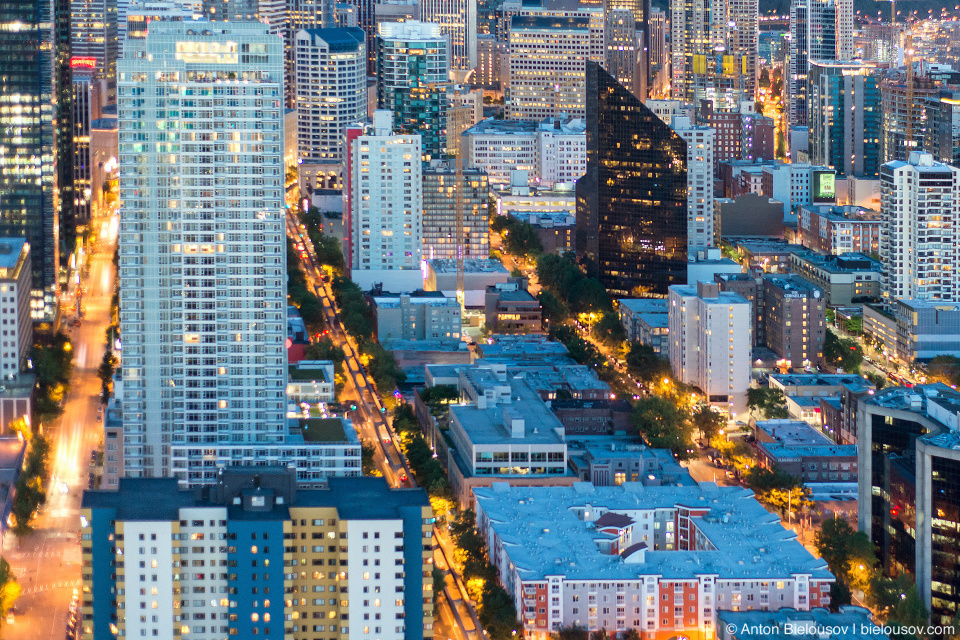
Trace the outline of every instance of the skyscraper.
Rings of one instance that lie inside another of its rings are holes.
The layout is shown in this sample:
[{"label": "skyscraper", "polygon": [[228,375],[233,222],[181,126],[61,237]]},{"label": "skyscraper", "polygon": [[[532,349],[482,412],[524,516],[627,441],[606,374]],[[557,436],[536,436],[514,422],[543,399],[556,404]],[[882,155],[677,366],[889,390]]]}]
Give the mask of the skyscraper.
[{"label": "skyscraper", "polygon": [[924,139],[927,122],[927,105],[939,100],[940,87],[938,83],[928,78],[915,78],[911,90],[904,78],[887,78],[880,83],[882,123],[881,150],[881,162],[908,159],[910,151],[924,151]]},{"label": "skyscraper", "polygon": [[207,19],[213,21],[247,21],[257,19],[259,11],[259,4],[258,0],[202,0],[202,15]]},{"label": "skyscraper", "polygon": [[285,229],[283,219],[283,43],[258,22],[208,23],[200,30],[189,23],[154,22],[145,40],[128,41],[118,68],[121,218],[119,239],[120,321],[124,342],[122,406],[124,463],[128,477],[175,476],[190,484],[214,481],[216,464],[257,453],[284,442],[286,434]]},{"label": "skyscraper", "polygon": [[613,9],[607,12],[605,28],[606,53],[605,68],[619,83],[628,88],[638,96],[645,97],[638,91],[636,87],[638,58],[638,48],[642,49],[643,33],[637,31],[633,13],[627,9]]},{"label": "skyscraper", "polygon": [[26,237],[31,246],[33,299],[31,309],[34,320],[52,319],[55,313],[59,264],[59,233],[54,198],[54,160],[53,91],[54,48],[52,40],[52,4],[47,0],[31,2],[11,2],[0,4],[0,123],[0,154],[6,159],[0,166],[0,237]]},{"label": "skyscraper", "polygon": [[[423,169],[423,259],[457,259],[458,238],[456,209],[457,203],[456,185],[457,179],[455,170],[448,165]],[[464,168],[462,175],[461,185],[463,196],[463,258],[468,259],[486,259],[489,255],[488,213],[487,209],[489,189],[488,176],[481,168]]]},{"label": "skyscraper", "polygon": [[688,118],[676,116],[672,120],[672,129],[687,142],[686,166],[687,172],[687,250],[689,255],[695,255],[699,251],[716,245],[713,182],[715,168],[715,150],[716,130],[710,127],[692,124]]},{"label": "skyscraper", "polygon": [[960,169],[934,161],[931,155],[912,151],[908,160],[885,163],[880,169],[881,203],[880,256],[884,268],[881,277],[881,289],[885,299],[919,299],[929,301],[960,301],[960,194]]},{"label": "skyscraper", "polygon": [[510,96],[507,108],[508,117],[512,119],[537,121],[564,113],[574,117],[583,117],[585,113],[584,79],[586,54],[591,45],[590,20],[585,17],[514,16],[511,21],[509,54],[510,66]]},{"label": "skyscraper", "polygon": [[[334,10],[335,0],[286,0],[286,11],[283,17],[286,30],[283,38],[285,53],[285,88],[287,105],[296,109],[297,88],[296,83],[296,44],[297,34],[302,30],[310,29],[331,28],[335,27]],[[368,30],[367,35],[365,52],[369,50],[371,34]],[[370,5],[372,10],[372,3],[365,2]]]},{"label": "skyscraper", "polygon": [[924,150],[932,155],[937,161],[960,166],[960,91],[954,91],[944,88],[936,98],[929,101],[926,106],[926,124],[924,144]]},{"label": "skyscraper", "polygon": [[74,211],[77,221],[83,223],[89,222],[91,214],[92,192],[92,173],[93,169],[90,140],[92,122],[101,117],[104,95],[108,81],[99,81],[97,72],[94,68],[86,69],[74,68],[72,74],[73,85],[72,92],[73,157],[74,187]]},{"label": "skyscraper", "polygon": [[661,9],[657,8],[652,8],[648,22],[649,26],[648,49],[649,62],[651,69],[661,67],[667,63],[669,57],[666,36],[667,28],[667,21],[665,12]]},{"label": "skyscraper", "polygon": [[115,83],[116,75],[116,64],[119,53],[117,10],[116,0],[80,0],[72,2],[70,6],[71,20],[71,53],[73,66],[88,67],[91,63],[100,77]]},{"label": "skyscraper", "polygon": [[834,168],[839,176],[875,178],[879,172],[881,145],[881,117],[879,80],[873,63],[854,62],[812,61],[809,65],[808,91],[809,143],[811,163]]},{"label": "skyscraper", "polygon": [[853,0],[792,0],[790,10],[790,67],[787,85],[789,101],[789,121],[791,125],[804,126],[808,125],[808,76],[810,64],[814,61],[850,61],[853,57]]},{"label": "skyscraper", "polygon": [[717,107],[730,107],[744,100],[753,100],[756,84],[758,45],[758,0],[671,0],[672,93],[674,98],[698,104],[701,99],[712,99]]},{"label": "skyscraper", "polygon": [[361,29],[355,28],[305,29],[298,32],[294,45],[296,56],[297,141],[302,185],[305,189],[337,189],[342,185],[343,139],[345,129],[348,125],[367,119],[366,63],[365,34]]},{"label": "skyscraper", "polygon": [[354,136],[348,131],[349,193],[349,227],[347,231],[351,237],[349,244],[350,278],[363,288],[368,290],[374,283],[382,283],[401,291],[411,291],[423,286],[420,270],[423,227],[423,191],[420,135],[392,134],[392,114],[384,109],[374,112],[374,125],[362,135]]},{"label": "skyscraper", "polygon": [[448,36],[450,43],[449,62],[450,68],[465,72],[477,68],[477,0],[419,0],[419,21],[439,24],[441,33]]},{"label": "skyscraper", "polygon": [[577,214],[576,249],[578,260],[614,294],[627,297],[666,296],[669,285],[686,283],[687,245],[687,143],[636,97],[595,63],[587,62],[587,174],[577,182]]},{"label": "skyscraper", "polygon": [[449,57],[447,37],[441,34],[439,25],[414,21],[399,23],[381,23],[377,40],[377,92],[379,108],[394,112],[394,125],[399,132],[421,134],[424,161],[439,157],[445,146],[446,115],[448,103],[447,94],[449,83]]}]

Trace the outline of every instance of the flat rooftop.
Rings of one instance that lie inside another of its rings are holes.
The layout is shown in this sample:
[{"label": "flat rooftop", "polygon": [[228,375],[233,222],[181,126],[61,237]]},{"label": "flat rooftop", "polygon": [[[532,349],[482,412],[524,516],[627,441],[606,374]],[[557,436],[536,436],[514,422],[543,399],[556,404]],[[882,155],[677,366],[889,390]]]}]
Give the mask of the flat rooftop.
[{"label": "flat rooftop", "polygon": [[[509,271],[498,260],[492,259],[466,259],[464,262],[464,269],[465,273],[500,273],[509,274]],[[457,273],[457,261],[454,259],[433,259],[426,261],[427,265],[434,270],[435,273]]]},{"label": "flat rooftop", "polygon": [[626,309],[632,313],[663,314],[668,314],[667,298],[656,299],[632,298],[622,298],[617,300],[619,306]]},{"label": "flat rooftop", "polygon": [[[716,574],[722,579],[754,579],[789,578],[798,573],[810,574],[813,579],[833,579],[824,561],[813,557],[796,539],[796,534],[783,528],[779,518],[760,505],[749,490],[741,487],[718,487],[715,483],[705,482],[691,486],[650,486],[629,482],[619,486],[597,487],[590,483],[577,483],[569,487],[525,487],[498,482],[490,487],[473,489],[478,506],[499,538],[522,580],[543,580],[548,576],[563,575],[569,580],[635,580],[640,575],[658,575],[665,579],[687,579],[706,574]],[[685,551],[675,550],[649,550],[626,557],[602,554],[595,541],[604,535],[595,530],[594,521],[605,513],[621,513],[636,518],[637,512],[673,510],[680,506],[707,510],[707,515],[691,518],[716,550]]]},{"label": "flat rooftop", "polygon": [[825,374],[821,373],[813,374],[790,374],[770,373],[769,378],[774,380],[782,386],[811,386],[815,387],[824,386],[839,386],[843,384],[863,385],[866,381],[862,376],[853,374]]},{"label": "flat rooftop", "polygon": [[[541,399],[538,393],[523,378],[514,378],[509,381],[510,389],[510,401],[488,406],[482,409],[474,405],[450,405],[450,409],[472,445],[496,445],[505,444],[564,445],[564,426]],[[509,424],[518,420],[523,420],[523,430],[522,437],[513,437]]]},{"label": "flat rooftop", "polygon": [[777,459],[796,457],[844,457],[857,459],[857,445],[812,445],[792,446],[775,443],[758,443],[758,447],[762,447],[770,457]]},{"label": "flat rooftop", "polygon": [[5,237],[0,239],[0,271],[0,277],[12,277],[14,274],[7,274],[7,271],[16,267],[27,244],[26,240],[22,238],[17,238]]},{"label": "flat rooftop", "polygon": [[313,368],[303,368],[294,364],[288,366],[288,380],[298,382],[308,382],[312,381],[323,382],[327,382],[324,369],[319,367]]},{"label": "flat rooftop", "polygon": [[772,437],[776,442],[786,446],[823,445],[833,444],[828,438],[817,431],[807,423],[799,420],[784,420],[768,420],[756,422],[756,429],[765,433]]},{"label": "flat rooftop", "polygon": [[[312,442],[353,444],[357,442],[357,437],[352,425],[345,424],[342,418],[310,418],[298,420],[298,430],[305,442]],[[353,437],[348,437],[348,431]]]}]

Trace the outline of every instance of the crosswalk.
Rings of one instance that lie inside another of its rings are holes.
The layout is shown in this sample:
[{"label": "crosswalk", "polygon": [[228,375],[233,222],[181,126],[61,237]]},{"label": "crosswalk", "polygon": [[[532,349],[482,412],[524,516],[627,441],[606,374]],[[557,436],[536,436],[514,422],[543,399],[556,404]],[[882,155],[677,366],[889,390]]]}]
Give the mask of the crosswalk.
[{"label": "crosswalk", "polygon": [[51,590],[71,588],[77,588],[81,586],[81,579],[76,579],[74,580],[65,580],[43,585],[32,586],[24,588],[21,595],[28,595],[48,592]]}]

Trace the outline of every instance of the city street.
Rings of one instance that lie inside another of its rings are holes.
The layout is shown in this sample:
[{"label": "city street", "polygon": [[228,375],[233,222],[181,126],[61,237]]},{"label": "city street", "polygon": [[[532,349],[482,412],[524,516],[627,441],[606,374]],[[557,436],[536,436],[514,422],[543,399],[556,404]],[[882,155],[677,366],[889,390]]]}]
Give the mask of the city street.
[{"label": "city street", "polygon": [[[3,542],[3,555],[10,563],[24,591],[17,605],[14,625],[4,625],[4,639],[9,640],[60,640],[64,639],[70,601],[75,590],[80,588],[79,506],[82,492],[87,486],[91,453],[98,448],[102,438],[102,424],[97,416],[100,403],[100,382],[96,372],[102,358],[114,281],[113,253],[116,242],[117,220],[115,215],[112,219],[101,218],[98,245],[89,256],[89,276],[81,285],[87,288],[82,302],[84,317],[80,327],[68,329],[74,352],[74,369],[70,393],[65,397],[63,415],[44,429],[52,444],[52,474],[47,502],[34,523],[36,531],[19,545],[13,534],[7,534]],[[60,483],[66,483],[67,493],[61,493]],[[74,318],[72,314],[64,318],[65,325]]]}]

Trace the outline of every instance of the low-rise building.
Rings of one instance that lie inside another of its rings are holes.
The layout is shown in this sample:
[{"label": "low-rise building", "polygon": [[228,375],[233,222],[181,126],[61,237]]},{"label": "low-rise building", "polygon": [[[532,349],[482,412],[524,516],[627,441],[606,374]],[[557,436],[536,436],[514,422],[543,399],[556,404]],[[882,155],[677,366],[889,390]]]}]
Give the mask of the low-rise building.
[{"label": "low-rise building", "polygon": [[916,299],[910,300],[898,299],[893,302],[893,312],[897,322],[896,358],[905,363],[926,362],[939,355],[948,355],[960,357],[960,303],[939,303]]},{"label": "low-rise building", "polygon": [[433,340],[443,342],[459,342],[462,328],[461,307],[456,298],[446,296],[439,292],[416,291],[411,293],[395,294],[376,290],[372,295],[373,307],[378,341],[382,343],[394,340]]},{"label": "low-rise building", "polygon": [[848,253],[879,254],[881,216],[879,212],[857,206],[806,205],[800,208],[798,219],[798,229],[801,241],[804,246],[824,254],[837,255]]},{"label": "low-rise building", "polygon": [[857,445],[839,445],[830,443],[818,445],[789,445],[771,442],[757,443],[758,463],[765,468],[776,468],[797,478],[803,483],[816,482],[855,482],[857,478]]},{"label": "low-rise building", "polygon": [[335,398],[335,366],[333,362],[328,360],[303,360],[289,366],[287,389],[287,395],[288,403],[298,404],[303,403],[315,404],[333,402]]},{"label": "low-rise building", "polygon": [[576,199],[574,190],[562,184],[553,190],[527,186],[527,175],[515,174],[510,186],[494,191],[498,215],[513,215],[519,218],[525,214],[536,213],[545,211],[563,213],[574,217],[576,213]]},{"label": "low-rise building", "polygon": [[862,307],[862,325],[864,335],[873,339],[877,350],[888,355],[888,357],[895,357],[898,339],[898,327],[897,318],[891,313],[879,305],[865,304]]},{"label": "low-rise building", "polygon": [[704,281],[712,283],[718,274],[738,274],[742,272],[742,266],[731,258],[723,257],[720,248],[711,247],[689,253],[687,264],[687,285],[694,285],[698,282]]},{"label": "low-rise building", "polygon": [[449,478],[454,494],[462,506],[472,502],[471,492],[478,486],[488,486],[497,478],[512,482],[545,484],[570,483],[573,477],[567,469],[567,449],[563,425],[532,387],[521,376],[506,380],[506,394],[487,389],[470,405],[454,405],[450,407],[448,436],[450,444],[447,466]]},{"label": "low-rise building", "polygon": [[764,237],[732,237],[726,240],[740,253],[744,267],[749,270],[755,268],[767,273],[789,273],[790,258],[792,251],[795,247],[784,240]]},{"label": "low-rise building", "polygon": [[4,325],[3,348],[0,352],[0,375],[5,380],[12,380],[26,367],[30,349],[33,344],[33,327],[30,308],[32,275],[32,260],[30,246],[24,238],[2,238],[0,242],[0,316]]},{"label": "low-rise building", "polygon": [[666,449],[654,449],[643,444],[627,441],[619,437],[590,437],[584,438],[574,435],[572,440],[568,431],[568,455],[570,469],[581,479],[598,487],[602,486],[621,485],[627,482],[638,482],[646,486],[658,486],[669,485],[688,486],[696,484],[687,469],[679,464],[671,451]]},{"label": "low-rise building", "polygon": [[[80,533],[84,562],[80,625],[85,638],[113,638],[118,628],[130,637],[195,637],[285,638],[303,625],[324,622],[326,639],[348,638],[348,627],[339,621],[382,620],[378,637],[391,640],[432,639],[433,616],[432,577],[434,515],[424,489],[391,489],[382,477],[331,478],[322,489],[299,490],[294,472],[266,467],[254,470],[224,470],[204,492],[180,489],[175,478],[122,478],[116,491],[85,491],[81,504]],[[312,594],[295,605],[283,595],[291,593]],[[287,540],[302,540],[304,547],[290,547]],[[363,591],[383,594],[378,598],[364,597]],[[295,561],[304,571],[288,569]],[[291,559],[291,549],[299,549],[296,559]],[[132,615],[130,611],[150,611],[143,615]]]},{"label": "low-rise building", "polygon": [[788,637],[792,640],[823,640],[825,633],[838,640],[890,640],[880,627],[873,623],[871,612],[866,608],[842,605],[836,613],[824,608],[815,608],[808,611],[785,608],[776,611],[762,610],[718,611],[719,640],[767,640],[773,637]]},{"label": "low-rise building", "polygon": [[527,289],[527,278],[511,278],[508,282],[487,286],[485,298],[485,322],[487,330],[499,334],[527,334],[543,332],[543,322],[541,304]]},{"label": "low-rise building", "polygon": [[565,211],[531,211],[529,212],[516,212],[509,214],[516,219],[529,223],[533,228],[540,240],[544,253],[557,253],[561,254],[575,250],[574,242],[575,226],[575,216]]},{"label": "low-rise building", "polygon": [[[465,306],[469,308],[484,308],[486,288],[491,285],[507,282],[511,273],[496,259],[464,259],[464,284]],[[424,262],[423,287],[425,291],[439,291],[455,299],[458,288],[457,278],[458,262],[454,259],[429,259]]]},{"label": "low-rise building", "polygon": [[880,300],[880,280],[882,267],[879,261],[861,253],[848,252],[838,256],[821,254],[811,250],[797,249],[791,254],[790,271],[815,285],[824,291],[826,304],[830,306],[844,306],[871,300]]},{"label": "low-rise building", "polygon": [[566,436],[612,436],[616,434],[625,435],[631,428],[632,405],[626,400],[596,399],[591,400],[575,399],[551,400],[550,406],[554,414],[564,426]]},{"label": "low-rise building", "polygon": [[621,631],[632,628],[649,637],[712,636],[717,632],[717,611],[755,606],[777,610],[785,606],[804,611],[829,604],[832,577],[823,560],[814,558],[748,490],[741,487],[719,487],[710,481],[690,486],[646,486],[636,481],[616,486],[598,487],[586,482],[567,487],[519,487],[499,483],[474,490],[478,530],[486,541],[491,563],[499,570],[500,581],[513,599],[528,639],[545,640],[557,627],[579,625],[591,631],[601,629]]},{"label": "low-rise building", "polygon": [[764,276],[764,329],[765,345],[776,353],[788,366],[809,366],[819,363],[823,357],[823,345],[826,333],[825,318],[825,303],[823,291],[811,283],[795,275],[784,276],[768,274]]},{"label": "low-rise building", "polygon": [[489,336],[486,341],[476,343],[476,358],[491,362],[505,362],[513,364],[518,364],[526,362],[553,362],[572,363],[567,348],[561,343],[553,341],[544,335],[507,335],[500,334]]},{"label": "low-rise building", "polygon": [[844,386],[857,387],[865,386],[869,388],[873,388],[872,384],[860,375],[854,374],[829,374],[825,373],[791,374],[772,373],[767,377],[770,388],[781,390],[785,396],[804,396],[809,397],[838,395]]},{"label": "low-rise building", "polygon": [[808,422],[792,419],[772,419],[768,420],[756,421],[754,425],[754,435],[757,443],[779,444],[792,447],[829,445],[833,444],[827,437],[817,431]]},{"label": "low-rise building", "polygon": [[665,357],[669,352],[669,325],[667,299],[617,299],[617,308],[628,340],[650,346],[656,353]]}]

